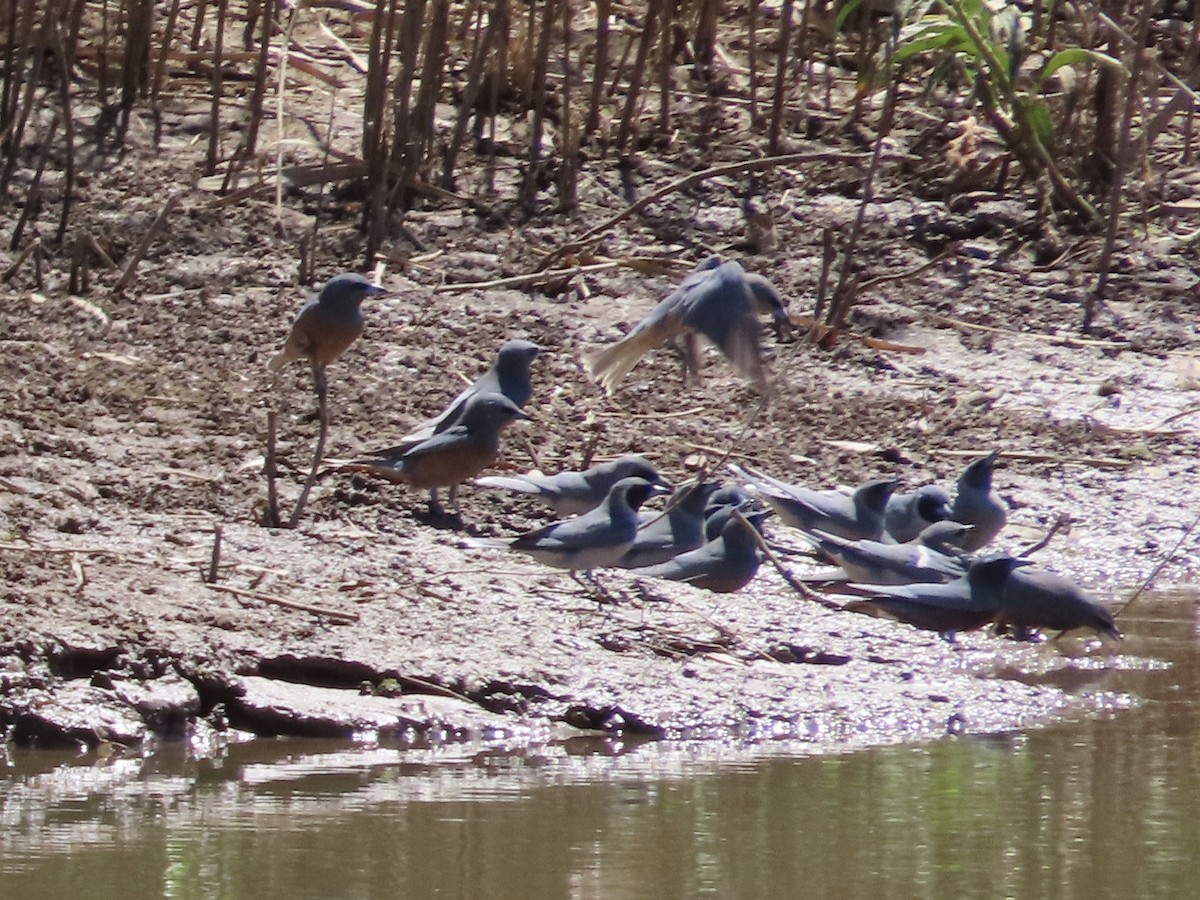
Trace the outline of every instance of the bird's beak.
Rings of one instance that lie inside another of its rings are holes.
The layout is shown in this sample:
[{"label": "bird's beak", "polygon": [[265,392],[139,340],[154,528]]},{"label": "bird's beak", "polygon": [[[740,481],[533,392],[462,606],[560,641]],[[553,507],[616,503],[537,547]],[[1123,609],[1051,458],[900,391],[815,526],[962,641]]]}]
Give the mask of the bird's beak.
[{"label": "bird's beak", "polygon": [[373,285],[371,290],[370,295],[377,299],[388,299],[398,295],[398,290],[390,289],[377,285]]},{"label": "bird's beak", "polygon": [[650,496],[669,495],[673,493],[672,489],[670,487],[663,484],[652,484],[651,489]]},{"label": "bird's beak", "polygon": [[517,411],[516,418],[533,422],[537,422],[540,421],[530,414],[526,413],[523,411]]}]

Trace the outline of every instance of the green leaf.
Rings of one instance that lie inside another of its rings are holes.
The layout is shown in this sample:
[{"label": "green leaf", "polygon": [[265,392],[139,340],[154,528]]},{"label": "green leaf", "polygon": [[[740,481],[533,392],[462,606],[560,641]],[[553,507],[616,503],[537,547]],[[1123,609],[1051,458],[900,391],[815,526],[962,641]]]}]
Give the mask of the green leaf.
[{"label": "green leaf", "polygon": [[1126,75],[1128,74],[1126,68],[1118,59],[1098,51],[1082,48],[1069,48],[1059,52],[1049,59],[1038,75],[1039,82],[1043,82],[1062,66],[1091,63],[1113,68]]},{"label": "green leaf", "polygon": [[862,0],[847,0],[839,11],[835,20],[834,29],[835,33],[841,33],[843,27],[848,18],[854,14],[862,4]]},{"label": "green leaf", "polygon": [[962,28],[947,22],[924,23],[906,37],[903,31],[895,55],[895,62],[899,64],[919,55],[936,50],[945,50],[957,52],[973,46]]},{"label": "green leaf", "polygon": [[1023,98],[1017,101],[1025,124],[1032,129],[1033,134],[1044,148],[1051,149],[1054,142],[1054,128],[1049,108],[1046,103],[1038,99]]}]

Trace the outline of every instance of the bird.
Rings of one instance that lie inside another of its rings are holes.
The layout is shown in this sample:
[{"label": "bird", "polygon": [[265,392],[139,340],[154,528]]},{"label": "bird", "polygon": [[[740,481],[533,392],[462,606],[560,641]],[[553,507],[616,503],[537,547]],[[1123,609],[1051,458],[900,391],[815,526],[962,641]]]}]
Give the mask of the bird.
[{"label": "bird", "polygon": [[957,487],[949,518],[954,521],[972,525],[973,529],[962,548],[968,552],[976,552],[990,543],[1006,524],[1007,514],[1005,503],[992,488],[994,465],[1000,451],[994,451],[970,463],[957,480]]},{"label": "bird", "polygon": [[705,543],[705,510],[707,496],[720,488],[716,483],[692,482],[679,486],[668,500],[666,512],[639,511],[639,529],[633,545],[617,564],[622,568],[639,568],[664,562],[682,553],[696,549]]},{"label": "bird", "polygon": [[846,604],[847,610],[864,611],[874,607],[899,620],[918,628],[947,634],[981,628],[994,620],[1000,611],[1005,584],[1015,570],[1030,563],[1008,555],[972,560],[964,575],[948,583],[924,583],[905,585],[872,585],[857,583],[853,585],[869,593],[871,599]]},{"label": "bird", "polygon": [[278,374],[289,361],[306,358],[312,365],[315,376],[322,374],[325,366],[337,360],[362,333],[365,325],[360,303],[368,297],[389,295],[389,291],[356,273],[342,273],[328,280],[315,296],[308,300],[295,317],[283,348],[268,362],[268,370]]},{"label": "bird", "polygon": [[784,524],[806,531],[821,530],[849,540],[879,540],[883,536],[885,505],[898,483],[895,479],[878,479],[866,482],[848,495],[838,490],[817,491],[785,483],[763,473],[733,465],[730,469],[747,481],[749,487],[771,506]]},{"label": "bird", "polygon": [[[820,575],[806,577],[804,581],[850,581],[862,584],[903,585],[915,583],[942,583],[961,577],[968,566],[956,556],[931,548],[918,539],[902,544],[891,544],[870,540],[850,541],[820,530],[802,533],[816,548],[840,566],[843,572],[832,576]],[[971,528],[954,522],[952,527],[958,531],[960,540]],[[930,536],[944,545],[947,538],[940,535]]]},{"label": "bird", "polygon": [[885,532],[898,543],[906,543],[916,538],[924,528],[931,524],[945,520],[950,516],[950,495],[938,485],[926,485],[912,492],[892,495],[889,499],[885,511]]},{"label": "bird", "polygon": [[1028,567],[1015,570],[1004,584],[996,619],[997,624],[1018,629],[1049,629],[1065,632],[1080,628],[1089,628],[1119,640],[1122,635],[1109,611],[1100,602],[1069,579],[1039,568]]},{"label": "bird", "polygon": [[771,510],[762,506],[756,498],[735,484],[727,484],[714,492],[709,496],[705,510],[705,541],[716,540],[736,509],[762,534],[763,530],[763,521],[772,514]]},{"label": "bird", "polygon": [[525,408],[533,394],[530,369],[531,363],[542,351],[541,346],[526,340],[514,339],[503,343],[490,369],[462,391],[436,416],[427,420],[401,439],[397,449],[413,445],[432,436],[457,422],[469,398],[475,394],[492,393],[504,395],[518,407]]},{"label": "bird", "polygon": [[676,581],[682,581],[707,590],[720,593],[731,593],[741,589],[755,576],[760,564],[759,548],[756,538],[747,526],[735,518],[731,518],[725,524],[719,536],[696,549],[679,555],[661,564],[632,570],[630,574]]},{"label": "bird", "polygon": [[639,507],[650,497],[670,493],[664,486],[636,476],[622,478],[614,483],[601,503],[593,509],[574,518],[557,521],[514,538],[477,538],[472,541],[473,545],[521,552],[550,567],[588,573],[595,568],[615,565],[633,545],[637,535]]},{"label": "bird", "polygon": [[546,503],[561,517],[580,514],[595,508],[604,500],[612,486],[623,478],[640,477],[651,483],[667,486],[653,464],[641,456],[625,455],[613,461],[595,465],[584,471],[564,471],[552,476],[530,473],[512,476],[489,476],[475,480],[477,486],[497,488],[530,495]]},{"label": "bird", "polygon": [[697,335],[702,335],[714,344],[738,370],[752,381],[761,393],[766,393],[767,383],[759,335],[758,311],[769,313],[778,328],[790,322],[784,302],[772,284],[762,276],[746,273],[739,263],[714,256],[703,261],[684,278],[679,288],[664,299],[628,334],[619,341],[585,355],[584,361],[589,377],[597,381],[607,393],[634,367],[642,355],[676,336],[683,335],[685,381],[689,373],[699,378],[699,347]]},{"label": "bird", "polygon": [[494,462],[498,454],[500,434],[514,420],[531,418],[508,398],[497,393],[480,393],[468,398],[457,423],[424,440],[400,450],[393,448],[340,465],[337,470],[366,472],[394,483],[405,483],[417,489],[430,489],[430,509],[437,517],[446,515],[437,494],[439,487],[449,487],[449,502],[461,516],[457,498],[457,486]]}]

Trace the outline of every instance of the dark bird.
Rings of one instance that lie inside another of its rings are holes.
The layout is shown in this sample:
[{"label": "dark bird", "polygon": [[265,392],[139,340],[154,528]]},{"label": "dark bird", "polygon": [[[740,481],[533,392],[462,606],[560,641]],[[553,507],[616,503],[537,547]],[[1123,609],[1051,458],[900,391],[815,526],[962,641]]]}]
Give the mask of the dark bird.
[{"label": "dark bird", "polygon": [[491,368],[456,396],[440,414],[424,422],[402,439],[397,449],[413,445],[438,433],[457,422],[470,398],[476,394],[487,393],[501,394],[510,400],[519,408],[524,408],[533,394],[530,369],[531,363],[543,350],[538,345],[527,340],[515,339],[508,341],[501,347]]},{"label": "dark bird", "polygon": [[555,522],[512,539],[476,539],[471,542],[478,546],[522,552],[547,566],[574,571],[582,570],[588,572],[595,568],[615,565],[633,545],[637,535],[639,507],[651,496],[669,493],[667,488],[638,477],[625,477],[614,483],[599,506],[577,517]]},{"label": "dark bird", "polygon": [[885,512],[885,532],[898,543],[906,543],[916,538],[924,528],[936,522],[942,521],[950,517],[950,495],[938,485],[927,485],[908,493],[894,494],[889,498]]},{"label": "dark bird", "polygon": [[987,455],[970,463],[957,480],[957,490],[949,516],[952,520],[973,526],[973,530],[964,544],[964,549],[969,552],[976,552],[990,543],[1006,524],[1007,518],[1006,505],[992,487],[994,466],[1000,451],[993,451]]},{"label": "dark bird", "polygon": [[762,392],[766,392],[767,383],[760,342],[758,312],[770,313],[778,329],[790,323],[784,302],[769,281],[761,276],[746,273],[737,262],[722,262],[719,257],[709,257],[685,277],[679,288],[659,303],[640,324],[621,340],[584,356],[587,373],[608,392],[635,366],[641,356],[676,336],[683,336],[685,377],[690,373],[699,378],[700,360],[698,336],[702,335],[719,348],[726,358]]},{"label": "dark bird", "polygon": [[405,483],[417,489],[430,489],[430,510],[437,515],[445,515],[436,491],[441,487],[449,487],[449,499],[456,512],[460,512],[457,501],[457,486],[494,462],[499,452],[499,441],[502,430],[518,418],[530,418],[514,403],[502,394],[480,393],[469,397],[457,422],[427,439],[399,451],[389,450],[341,465],[337,470],[365,472],[395,483]]},{"label": "dark bird", "polygon": [[749,487],[771,506],[784,524],[806,531],[821,530],[849,540],[881,540],[886,505],[898,482],[893,479],[878,479],[867,482],[848,494],[838,490],[816,491],[783,482],[754,470],[731,465],[732,470],[747,481]]},{"label": "dark bird", "polygon": [[652,463],[640,456],[626,455],[613,461],[599,464],[583,471],[564,471],[552,476],[531,473],[512,476],[489,476],[475,480],[478,486],[498,488],[532,496],[546,503],[561,517],[583,513],[595,508],[604,500],[612,486],[623,478],[639,477],[651,483],[661,485],[665,483]]},{"label": "dark bird", "polygon": [[706,497],[718,488],[718,484],[693,482],[679,487],[668,500],[666,512],[640,511],[638,533],[633,545],[617,564],[623,568],[639,568],[664,562],[682,553],[698,548],[704,544]]},{"label": "dark bird", "polygon": [[705,510],[705,541],[714,540],[720,535],[725,525],[732,517],[734,509],[740,512],[755,528],[759,533],[763,533],[763,521],[772,514],[771,510],[763,507],[756,498],[737,485],[727,484],[714,492],[709,496]]},{"label": "dark bird", "polygon": [[1111,614],[1096,598],[1084,591],[1071,580],[1044,570],[1030,567],[1018,569],[1012,573],[1004,584],[996,619],[997,624],[1020,629],[1046,629],[1064,632],[1080,628],[1088,628],[1117,639],[1123,638]]},{"label": "dark bird", "polygon": [[[914,583],[938,583],[951,581],[964,575],[967,567],[958,557],[929,547],[920,540],[902,544],[891,544],[869,540],[852,541],[818,530],[812,533],[804,532],[804,537],[842,569],[845,577],[831,577],[811,576],[803,580],[836,581],[847,580],[864,584],[887,585],[906,585]],[[952,528],[958,531],[960,540],[971,527],[952,522]],[[943,547],[947,538],[940,538]]]},{"label": "dark bird", "polygon": [[869,600],[847,604],[848,609],[862,611],[874,607],[901,621],[921,629],[935,631],[945,634],[981,628],[996,619],[1001,606],[1004,587],[1014,570],[1029,563],[1025,560],[1004,556],[972,561],[963,576],[947,583],[935,584],[922,583],[903,586],[855,584],[871,595]]},{"label": "dark bird", "polygon": [[288,361],[306,358],[312,364],[315,375],[319,375],[327,365],[337,360],[362,333],[365,325],[360,304],[366,297],[388,295],[388,291],[356,273],[343,273],[327,281],[316,295],[305,304],[293,320],[290,331],[281,351],[270,360],[267,367],[273,372],[279,373]]},{"label": "dark bird", "polygon": [[759,549],[755,537],[745,524],[731,518],[724,526],[720,536],[697,549],[681,554],[666,562],[657,565],[632,570],[631,574],[684,582],[713,592],[730,593],[739,590],[752,580],[760,565]]}]

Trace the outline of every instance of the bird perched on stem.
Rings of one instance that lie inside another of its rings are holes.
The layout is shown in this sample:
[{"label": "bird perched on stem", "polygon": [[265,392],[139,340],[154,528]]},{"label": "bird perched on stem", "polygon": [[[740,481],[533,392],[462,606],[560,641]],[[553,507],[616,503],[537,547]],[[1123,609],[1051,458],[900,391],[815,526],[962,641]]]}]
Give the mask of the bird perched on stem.
[{"label": "bird perched on stem", "polygon": [[289,361],[307,358],[313,367],[314,379],[319,392],[324,378],[324,368],[338,359],[364,331],[364,320],[361,308],[362,301],[368,297],[389,296],[390,292],[356,273],[343,273],[332,278],[323,285],[319,292],[304,305],[295,317],[282,349],[268,363],[269,370],[278,374]]},{"label": "bird perched on stem", "polygon": [[587,373],[608,392],[634,367],[642,355],[676,336],[684,337],[684,379],[693,374],[699,380],[700,358],[698,336],[703,336],[716,345],[731,363],[763,393],[767,392],[767,379],[762,357],[757,313],[765,312],[771,315],[779,335],[785,325],[790,326],[785,304],[769,281],[761,276],[748,273],[735,261],[723,262],[716,255],[704,261],[685,277],[679,288],[659,303],[642,322],[621,340],[584,356]]},{"label": "bird perched on stem", "polygon": [[503,395],[483,392],[469,397],[457,422],[425,440],[399,448],[393,448],[338,466],[337,471],[364,472],[394,483],[404,483],[416,488],[430,490],[430,511],[439,517],[445,514],[437,493],[439,487],[449,487],[449,500],[456,512],[461,515],[457,500],[457,486],[494,462],[499,452],[499,441],[502,431],[516,419],[530,419],[516,404]]}]

